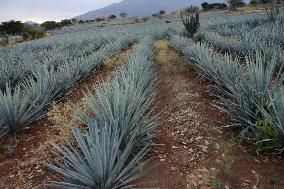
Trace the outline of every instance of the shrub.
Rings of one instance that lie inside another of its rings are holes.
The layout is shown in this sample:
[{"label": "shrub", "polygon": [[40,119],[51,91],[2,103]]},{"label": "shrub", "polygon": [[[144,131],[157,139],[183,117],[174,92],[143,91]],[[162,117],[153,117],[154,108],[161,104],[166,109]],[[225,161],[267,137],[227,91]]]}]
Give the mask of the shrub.
[{"label": "shrub", "polygon": [[243,2],[243,0],[228,0],[229,6],[230,4],[230,9],[233,10],[237,10],[237,8],[242,6],[246,3]]},{"label": "shrub", "polygon": [[81,20],[79,20],[78,23],[81,24],[85,23],[85,21]]},{"label": "shrub", "polygon": [[108,16],[108,20],[111,20],[116,18],[116,15],[112,14],[113,15]]},{"label": "shrub", "polygon": [[134,22],[136,23],[140,23],[140,19],[138,18],[134,18]]},{"label": "shrub", "polygon": [[99,17],[95,19],[96,22],[100,22],[105,21],[105,18],[103,18]]},{"label": "shrub", "polygon": [[189,35],[189,37],[193,37],[193,36],[198,30],[200,26],[199,17],[199,12],[197,11],[194,16],[193,14],[192,14],[189,19],[188,17],[184,18],[183,13],[181,10],[181,17],[184,27],[185,25],[186,30]]},{"label": "shrub", "polygon": [[156,13],[155,13],[151,16],[156,17],[160,16]]},{"label": "shrub", "polygon": [[144,22],[148,21],[150,18],[148,17],[143,17],[142,20]]},{"label": "shrub", "polygon": [[58,23],[54,21],[47,21],[43,23],[42,22],[41,27],[42,27],[46,30],[51,30],[59,28],[61,28],[61,25]]},{"label": "shrub", "polygon": [[205,33],[201,32],[196,33],[193,37],[194,41],[197,42],[201,43],[205,38]]},{"label": "shrub", "polygon": [[9,43],[9,39],[7,34],[4,38],[0,38],[0,46],[4,46],[8,44]]},{"label": "shrub", "polygon": [[222,9],[220,10],[225,9],[227,8],[227,4],[223,3],[214,3],[210,4],[206,2],[205,2],[201,4],[201,7],[204,8],[202,9],[206,11],[216,9]]},{"label": "shrub", "polygon": [[159,13],[159,15],[164,15],[166,12],[164,10],[160,10]]},{"label": "shrub", "polygon": [[260,2],[257,0],[251,0],[250,3],[250,5],[256,5]]},{"label": "shrub", "polygon": [[58,23],[61,27],[66,26],[72,25],[72,21],[68,19],[64,19],[66,20],[62,20],[60,21],[62,22]]},{"label": "shrub", "polygon": [[39,28],[27,28],[26,27],[25,32],[23,32],[22,36],[25,40],[29,38],[30,35],[32,39],[36,39],[44,36],[45,35],[45,31],[43,29]]},{"label": "shrub", "polygon": [[126,12],[122,12],[121,14],[120,12],[120,17],[125,18],[126,18],[128,14]]},{"label": "shrub", "polygon": [[204,10],[208,10],[209,4],[208,2],[203,2],[201,5],[201,6]]}]

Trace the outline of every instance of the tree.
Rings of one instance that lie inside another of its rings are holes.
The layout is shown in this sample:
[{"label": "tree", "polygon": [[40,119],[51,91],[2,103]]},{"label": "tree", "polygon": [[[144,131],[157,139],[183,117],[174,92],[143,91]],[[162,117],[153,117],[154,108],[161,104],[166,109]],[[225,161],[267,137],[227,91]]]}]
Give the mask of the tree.
[{"label": "tree", "polygon": [[120,15],[120,17],[125,18],[126,18],[128,14],[125,12],[121,12]]},{"label": "tree", "polygon": [[9,35],[13,35],[20,34],[22,33],[24,29],[24,24],[20,21],[16,21],[12,20],[8,22],[2,22],[1,27],[1,33],[5,33]]},{"label": "tree", "polygon": [[101,22],[105,20],[105,18],[103,18],[97,17],[99,18],[95,18],[96,23],[97,22]]},{"label": "tree", "polygon": [[71,22],[74,24],[78,22],[78,20],[73,18],[72,20],[71,18]]},{"label": "tree", "polygon": [[148,21],[150,18],[146,16],[147,17],[143,17],[142,20],[144,22]]},{"label": "tree", "polygon": [[166,12],[164,10],[160,10],[159,13],[159,15],[164,15]]},{"label": "tree", "polygon": [[109,16],[108,19],[109,20],[115,19],[116,17],[117,16],[113,14]]},{"label": "tree", "polygon": [[259,3],[258,0],[250,0],[250,5],[257,5]]},{"label": "tree", "polygon": [[66,26],[72,25],[72,21],[68,19],[64,19],[66,20],[61,20],[61,22],[59,23],[61,27]]},{"label": "tree", "polygon": [[151,16],[156,17],[160,16],[156,13],[155,13]]},{"label": "tree", "polygon": [[58,28],[62,27],[61,26],[60,24],[54,21],[45,21],[47,22],[43,22],[41,25],[41,27],[42,27],[46,30],[52,30]]},{"label": "tree", "polygon": [[[260,3],[265,4],[272,3],[275,1],[273,0],[259,0]],[[283,4],[284,2],[284,0],[276,0],[277,4]]]},{"label": "tree", "polygon": [[205,2],[204,1],[201,5],[201,6],[203,9],[204,10],[208,10],[209,3]]},{"label": "tree", "polygon": [[209,10],[218,9],[222,10],[227,8],[227,4],[223,3],[211,3],[203,2],[201,5],[201,6],[203,9],[203,10],[207,11]]},{"label": "tree", "polygon": [[85,21],[83,20],[79,20],[78,23],[81,24],[85,23]]},{"label": "tree", "polygon": [[273,2],[270,0],[259,0],[260,3],[265,4]]},{"label": "tree", "polygon": [[243,0],[228,0],[228,4],[229,4],[231,10],[237,10],[237,8],[245,4]]}]

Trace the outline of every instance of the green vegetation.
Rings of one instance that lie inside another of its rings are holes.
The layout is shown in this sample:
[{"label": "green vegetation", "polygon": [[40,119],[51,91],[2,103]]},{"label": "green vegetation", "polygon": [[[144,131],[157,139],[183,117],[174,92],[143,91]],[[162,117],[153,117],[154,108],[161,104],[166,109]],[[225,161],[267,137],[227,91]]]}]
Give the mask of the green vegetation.
[{"label": "green vegetation", "polygon": [[181,17],[183,24],[184,25],[189,36],[189,37],[193,37],[194,35],[198,30],[200,26],[199,17],[199,11],[195,12],[195,14],[190,16],[190,18],[186,17],[187,18],[184,18],[183,13],[181,10]]},{"label": "green vegetation", "polygon": [[142,17],[142,21],[145,22],[149,20],[151,18],[147,17]]},{"label": "green vegetation", "polygon": [[116,18],[116,15],[112,14],[113,15],[108,16],[108,20],[111,20]]},{"label": "green vegetation", "polygon": [[227,9],[227,4],[225,3],[210,3],[212,4],[205,2],[204,1],[201,5],[201,8],[202,6],[203,10],[208,11],[215,9],[221,9],[219,10]]},{"label": "green vegetation", "polygon": [[189,15],[197,12],[198,10],[199,12],[199,8],[196,6],[192,6],[191,4],[191,6],[184,8],[186,9],[181,10],[184,14]]},{"label": "green vegetation", "polygon": [[201,43],[205,38],[205,33],[199,32],[195,34],[194,33],[193,39],[196,43],[197,42]]},{"label": "green vegetation", "polygon": [[281,18],[279,16],[280,12],[279,8],[277,4],[277,0],[273,0],[272,7],[271,11],[269,12],[266,10],[268,17],[268,18],[271,22],[275,22]]},{"label": "green vegetation", "polygon": [[[149,113],[155,96],[154,81],[154,74],[153,65],[146,60],[152,55],[148,48],[153,42],[150,38],[139,45],[129,57],[124,65],[117,72],[112,81],[105,83],[96,89],[97,98],[90,93],[86,93],[85,97],[87,104],[96,115],[96,121],[89,121],[93,118],[78,109],[78,114],[81,120],[88,125],[89,131],[85,133],[81,133],[78,129],[73,129],[79,151],[75,150],[75,146],[70,145],[61,147],[56,145],[54,146],[60,154],[65,155],[62,158],[64,164],[57,165],[47,164],[48,167],[65,176],[68,180],[60,182],[55,181],[47,183],[52,186],[62,187],[71,185],[79,187],[111,188],[133,186],[134,182],[141,176],[141,170],[145,164],[144,156],[149,149],[152,138],[155,136],[153,132],[156,127],[155,119],[151,118]],[[83,152],[80,156],[79,150]]]},{"label": "green vegetation", "polygon": [[155,13],[151,16],[156,17],[160,16],[158,15],[160,14]]},{"label": "green vegetation", "polygon": [[29,39],[30,36],[32,39],[42,38],[41,37],[45,36],[45,31],[43,29],[39,28],[27,28],[23,31],[22,35],[25,41],[26,40]]},{"label": "green vegetation", "polygon": [[61,28],[61,25],[58,23],[54,21],[46,21],[45,23],[44,21],[41,25],[41,27],[42,27],[46,30],[52,30],[56,29]]},{"label": "green vegetation", "polygon": [[242,6],[246,4],[242,1],[244,0],[228,0],[228,2],[230,9],[234,11],[238,9],[237,8]]},{"label": "green vegetation", "polygon": [[126,18],[128,14],[126,12],[122,12],[121,14],[120,12],[120,17],[125,18]]},{"label": "green vegetation", "polygon": [[[9,43],[9,42],[18,43],[19,43],[25,40],[32,39],[36,39],[45,36],[45,32],[42,28],[38,27],[35,26],[35,27],[30,26],[19,21],[17,21],[11,20],[13,21],[6,22],[2,22],[1,26],[0,24],[0,38],[1,36],[5,36],[5,39],[3,40],[0,39],[0,45],[5,45]],[[17,36],[12,40],[8,39],[12,36]]]},{"label": "green vegetation", "polygon": [[173,62],[173,63],[177,62],[178,57],[176,53],[170,48],[170,45],[168,41],[164,40],[157,40],[159,41],[155,42],[154,47],[156,52],[155,56],[155,60],[158,64],[162,64],[161,65],[169,62]]},{"label": "green vegetation", "polygon": [[22,22],[18,21],[10,20],[12,21],[6,22],[2,22],[1,26],[0,24],[0,29],[1,33],[10,35],[14,35],[21,34],[23,31],[25,27],[25,26]]},{"label": "green vegetation", "polygon": [[163,10],[160,10],[159,12],[159,16],[160,14],[161,16],[167,13]]}]

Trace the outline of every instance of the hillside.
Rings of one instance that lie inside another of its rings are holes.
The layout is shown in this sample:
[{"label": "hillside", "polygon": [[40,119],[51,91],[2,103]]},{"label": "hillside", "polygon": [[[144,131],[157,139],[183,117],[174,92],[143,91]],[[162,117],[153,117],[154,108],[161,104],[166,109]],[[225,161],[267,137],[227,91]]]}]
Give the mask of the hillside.
[{"label": "hillside", "polygon": [[[75,17],[76,19],[87,20],[92,19],[98,16],[103,16],[113,14],[118,15],[122,12],[127,12],[129,17],[139,16],[147,16],[157,12],[160,10],[164,10],[168,12],[170,11],[177,10],[184,7],[191,5],[195,5],[199,6],[203,1],[197,0],[138,0],[140,1],[134,0],[125,0],[118,3],[112,4],[103,8],[91,11],[81,15]],[[226,0],[207,0],[207,2],[211,3],[216,2],[226,2]]]}]

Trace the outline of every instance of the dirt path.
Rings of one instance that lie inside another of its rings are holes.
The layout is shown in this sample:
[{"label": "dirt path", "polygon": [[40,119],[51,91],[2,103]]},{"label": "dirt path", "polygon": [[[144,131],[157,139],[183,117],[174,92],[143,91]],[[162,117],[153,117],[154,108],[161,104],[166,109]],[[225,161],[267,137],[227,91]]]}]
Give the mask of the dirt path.
[{"label": "dirt path", "polygon": [[283,164],[276,159],[266,164],[262,160],[257,160],[248,154],[244,147],[240,147],[234,140],[233,133],[228,130],[221,129],[228,121],[228,117],[217,108],[215,106],[215,99],[209,95],[211,91],[208,83],[201,81],[194,69],[186,65],[182,57],[177,56],[176,52],[169,48],[167,42],[163,41],[159,41],[155,44],[156,52],[157,77],[159,82],[158,87],[158,106],[157,111],[161,111],[160,118],[159,137],[156,142],[159,146],[155,149],[157,154],[153,166],[157,166],[145,177],[145,181],[150,183],[149,187],[157,187],[162,189],[199,188],[203,189],[216,188],[216,189],[223,188],[227,189],[234,188],[238,189],[243,188],[251,189],[283,188]]},{"label": "dirt path", "polygon": [[[73,109],[71,105],[72,103],[84,106],[83,92],[87,87],[92,91],[94,90],[95,86],[112,74],[117,66],[123,62],[132,51],[132,47],[125,49],[120,53],[105,61],[104,66],[98,70],[85,81],[77,86],[76,86],[74,90],[63,99],[55,103],[51,106],[47,116],[40,121],[33,127],[21,133],[17,137],[17,142],[14,141],[9,143],[8,142],[0,146],[0,189],[20,189],[43,188],[42,184],[44,181],[51,180],[58,176],[50,172],[44,167],[43,162],[56,159],[51,152],[50,142],[55,142],[57,143],[62,141],[62,137],[70,137],[70,130],[63,126],[67,125],[77,123],[75,118],[73,116]],[[8,146],[12,143],[13,148]]]}]

